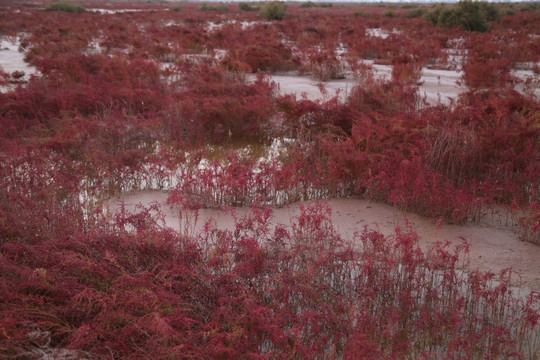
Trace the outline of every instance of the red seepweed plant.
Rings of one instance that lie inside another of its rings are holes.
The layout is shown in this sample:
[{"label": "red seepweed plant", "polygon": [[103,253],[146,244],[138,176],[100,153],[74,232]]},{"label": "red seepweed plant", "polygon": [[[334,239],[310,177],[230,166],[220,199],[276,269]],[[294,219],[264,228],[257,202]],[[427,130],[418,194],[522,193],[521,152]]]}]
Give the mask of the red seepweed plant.
[{"label": "red seepweed plant", "polygon": [[[533,356],[538,346],[538,293],[518,297],[510,287],[510,272],[501,273],[497,278],[489,274],[469,273],[463,266],[465,246],[450,250],[447,244],[438,244],[425,254],[418,247],[416,234],[409,229],[387,236],[366,229],[351,242],[336,235],[329,218],[330,210],[322,202],[303,207],[290,226],[270,227],[271,210],[256,207],[253,212],[238,220],[234,232],[207,227],[198,235],[187,237],[160,226],[147,208],[131,214],[121,211],[113,224],[99,227],[89,232],[45,239],[32,245],[4,241],[0,261],[3,277],[0,353],[5,357],[59,356],[63,354],[91,358],[110,356],[117,358],[156,356],[161,358],[211,356],[224,358],[253,357],[359,357],[469,358]],[[133,231],[124,230],[127,223],[134,226]]]},{"label": "red seepweed plant", "polygon": [[[421,18],[407,19],[402,9],[352,6],[306,9],[291,4],[282,22],[264,22],[254,13],[230,9],[226,12],[197,10],[197,3],[173,9],[166,4],[135,4],[125,12],[127,5],[88,3],[85,13],[46,12],[37,4],[6,2],[0,4],[0,31],[18,42],[29,66],[36,67],[37,75],[0,91],[0,358],[387,358],[534,358],[538,356],[539,297],[536,291],[521,297],[510,285],[511,270],[498,275],[471,273],[463,262],[466,245],[452,251],[445,243],[421,253],[412,229],[398,230],[391,237],[367,229],[352,239],[339,239],[331,224],[328,210],[321,202],[304,208],[291,224],[272,227],[269,206],[320,198],[359,196],[385,202],[452,223],[483,220],[492,211],[506,209],[521,227],[524,239],[538,243],[540,169],[538,100],[534,95],[538,60],[537,11],[520,11],[504,17],[483,35],[435,28]],[[344,102],[337,98],[313,101],[278,95],[264,73],[250,79],[244,72],[299,70],[312,64],[324,79],[328,70],[345,70],[344,58],[361,81]],[[179,206],[184,215],[182,233],[164,227],[156,206],[108,215],[100,204],[114,194],[146,188],[171,190],[170,204]],[[470,88],[449,105],[422,103],[416,87],[422,66],[458,67],[463,57],[463,81]],[[238,220],[234,232],[215,229],[209,221],[200,233],[194,225],[199,207],[226,207],[251,205],[254,211]],[[226,146],[241,139],[264,149],[273,140],[278,154],[261,156],[242,149],[228,152]],[[394,65],[394,81],[378,81],[364,59]],[[529,84],[515,84],[515,70],[530,71]],[[102,6],[109,13],[91,11]]]}]

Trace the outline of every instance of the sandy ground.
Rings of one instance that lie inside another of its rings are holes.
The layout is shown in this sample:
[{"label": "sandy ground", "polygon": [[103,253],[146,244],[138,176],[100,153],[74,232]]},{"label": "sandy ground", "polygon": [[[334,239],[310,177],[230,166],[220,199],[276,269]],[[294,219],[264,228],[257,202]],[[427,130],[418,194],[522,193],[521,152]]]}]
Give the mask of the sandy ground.
[{"label": "sandy ground", "polygon": [[[461,244],[464,238],[470,245],[470,269],[496,273],[507,268],[515,270],[514,285],[533,290],[540,291],[540,246],[521,241],[512,231],[491,226],[466,226],[444,225],[437,227],[433,221],[414,214],[398,210],[388,205],[355,199],[334,199],[325,201],[332,209],[332,222],[339,234],[345,238],[351,238],[355,232],[362,231],[365,225],[370,229],[377,229],[387,235],[394,233],[395,226],[405,227],[405,218],[411,225],[413,230],[419,235],[421,248],[426,251],[434,242],[447,240],[456,245]],[[160,204],[165,217],[165,225],[178,230],[184,229],[187,224],[192,234],[200,232],[204,224],[209,221],[220,229],[234,229],[234,221],[231,211],[204,209],[199,210],[198,221],[194,221],[193,214],[184,214],[184,222],[180,221],[178,210],[170,209],[165,203],[168,192],[160,191],[141,191],[124,195],[109,202],[110,211],[115,211],[123,200],[128,209],[134,209],[135,205],[140,204],[147,206],[153,202]],[[299,214],[300,203],[273,209],[272,227],[277,224],[290,225],[292,217]],[[236,208],[232,210],[239,217],[248,212],[250,208]]]}]

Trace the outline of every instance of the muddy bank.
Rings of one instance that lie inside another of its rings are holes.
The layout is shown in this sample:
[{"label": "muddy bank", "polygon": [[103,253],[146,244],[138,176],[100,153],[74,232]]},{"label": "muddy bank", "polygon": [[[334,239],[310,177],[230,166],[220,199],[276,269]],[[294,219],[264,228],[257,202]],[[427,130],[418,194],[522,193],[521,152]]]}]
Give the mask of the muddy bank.
[{"label": "muddy bank", "polygon": [[[413,230],[419,235],[421,249],[426,250],[436,241],[448,240],[453,244],[460,244],[464,238],[470,245],[470,270],[479,270],[483,272],[498,272],[509,267],[515,271],[514,285],[540,291],[540,246],[521,241],[512,231],[491,226],[470,225],[466,226],[444,225],[438,227],[433,221],[414,214],[398,210],[388,205],[355,199],[333,199],[324,201],[332,208],[331,218],[334,226],[342,237],[349,238],[366,227],[370,229],[377,229],[385,234],[392,234],[397,225],[404,228],[407,220],[411,225]],[[169,208],[166,204],[167,192],[161,191],[141,191],[124,195],[109,202],[109,209],[114,212],[123,201],[128,209],[133,209],[138,203],[147,206],[154,202],[162,205],[166,226],[183,231],[188,231],[194,234],[200,232],[207,220],[220,229],[234,229],[233,212],[237,218],[249,212],[249,208],[237,208],[227,211],[208,209],[200,209],[196,220],[193,213],[184,213],[181,220],[178,210]],[[294,216],[298,215],[300,203],[273,209],[272,227],[278,224],[289,225]]]}]

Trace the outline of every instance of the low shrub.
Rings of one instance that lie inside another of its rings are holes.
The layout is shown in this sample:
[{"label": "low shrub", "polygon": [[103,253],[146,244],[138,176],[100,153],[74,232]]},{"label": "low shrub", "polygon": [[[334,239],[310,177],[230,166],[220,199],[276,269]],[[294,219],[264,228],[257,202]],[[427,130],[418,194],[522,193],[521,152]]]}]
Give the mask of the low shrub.
[{"label": "low shrub", "polygon": [[407,11],[406,16],[408,18],[414,18],[423,17],[427,12],[428,11],[424,8],[417,8],[415,9],[409,9],[411,10]]},{"label": "low shrub", "polygon": [[261,5],[252,3],[244,2],[240,2],[238,5],[239,9],[245,11],[255,11],[260,10],[260,6]]},{"label": "low shrub", "polygon": [[422,69],[421,64],[418,59],[411,55],[403,54],[402,55],[398,55],[392,58],[392,80],[397,83],[416,84],[421,78]]},{"label": "low shrub", "polygon": [[264,4],[259,11],[259,15],[264,18],[268,20],[282,20],[284,17],[287,9],[287,5],[283,2],[279,1],[273,1]]},{"label": "low shrub", "polygon": [[50,5],[45,8],[45,11],[60,11],[72,13],[80,13],[85,11],[85,9],[83,6],[66,2],[58,2]]},{"label": "low shrub", "polygon": [[226,69],[237,71],[249,71],[255,73],[259,71],[267,71],[290,70],[298,67],[298,59],[294,56],[290,47],[274,39],[267,39],[266,43],[261,43],[264,39],[260,39],[259,43],[246,44],[245,46],[239,46],[235,49],[228,52],[222,62]]},{"label": "low shrub", "polygon": [[325,82],[334,79],[341,79],[345,78],[345,68],[332,49],[319,49],[311,51],[308,55],[308,58],[304,66],[304,70],[310,72],[313,78],[319,81]]},{"label": "low shrub", "polygon": [[310,1],[306,1],[308,2],[301,3],[300,8],[310,8],[314,7],[327,8],[331,7],[334,5],[331,3],[315,3]]},{"label": "low shrub", "polygon": [[437,7],[433,12],[426,14],[426,19],[430,21],[434,25],[447,28],[460,27],[468,31],[485,32],[488,28],[490,21],[498,20],[499,16],[497,8],[493,5],[482,1],[462,0],[456,5],[449,8],[441,6]]},{"label": "low shrub", "polygon": [[220,4],[218,5],[209,5],[205,3],[202,3],[197,9],[197,10],[202,11],[210,11],[221,12],[225,12],[229,11],[229,8],[225,5]]},{"label": "low shrub", "polygon": [[435,359],[442,358],[463,359],[534,358],[539,340],[539,294],[534,292],[520,299],[510,288],[511,270],[497,274],[465,273],[467,244],[458,245],[453,250],[448,244],[436,243],[426,252],[419,249],[418,236],[409,228],[397,228],[391,236],[367,229],[350,239],[340,239],[330,220],[331,210],[321,202],[301,207],[289,226],[270,227],[272,212],[265,207],[254,207],[250,213],[236,220],[233,231],[216,229],[209,224],[198,235],[190,236],[160,227],[158,206],[127,211],[123,206],[111,220],[93,229],[56,235],[32,245],[9,240],[0,243],[0,321],[0,358],[47,358],[122,359],[145,358],[211,358],[228,359],[251,358]]}]

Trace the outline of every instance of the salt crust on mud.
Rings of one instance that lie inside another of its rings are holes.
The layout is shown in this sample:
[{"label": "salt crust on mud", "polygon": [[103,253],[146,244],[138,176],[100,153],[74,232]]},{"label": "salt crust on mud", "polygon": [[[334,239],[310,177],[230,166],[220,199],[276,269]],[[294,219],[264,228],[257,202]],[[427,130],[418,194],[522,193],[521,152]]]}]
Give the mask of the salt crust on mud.
[{"label": "salt crust on mud", "polygon": [[[10,74],[16,71],[22,71],[26,74],[21,80],[28,80],[30,75],[36,74],[36,69],[24,62],[24,53],[19,52],[19,48],[20,44],[18,39],[12,38],[4,38],[0,40],[0,70]],[[0,86],[0,91],[4,91],[3,90]]]},{"label": "salt crust on mud", "polygon": [[[351,90],[358,83],[350,77],[338,80],[332,80],[322,83],[312,79],[308,76],[304,76],[285,74],[287,75],[271,75],[270,79],[275,82],[280,95],[291,94],[295,95],[297,99],[305,98],[313,101],[318,100],[327,100],[337,95],[341,101],[345,101]],[[466,89],[458,84],[461,74],[458,70],[435,70],[423,68],[418,92],[420,97],[425,98],[429,104],[440,102],[447,104]],[[3,38],[0,42],[0,67],[6,72],[10,74],[15,71],[22,71],[26,74],[23,80],[28,80],[30,74],[36,74],[36,70],[24,62],[24,53],[20,52],[18,39],[7,40]],[[372,67],[375,77],[382,80],[387,80],[391,79],[392,66],[376,64],[368,60],[362,61]],[[532,70],[515,70],[514,75],[522,79],[534,76]],[[89,46],[91,52],[98,52],[102,50],[98,42],[94,41]],[[223,58],[224,54],[218,51],[215,56],[219,59]],[[249,27],[254,23],[244,22],[241,27]],[[540,89],[536,88],[533,92],[540,97]],[[124,11],[139,11],[135,9],[129,10],[125,9]],[[253,80],[254,75],[247,78]]]},{"label": "salt crust on mud", "polygon": [[[443,241],[447,240],[456,245],[461,243],[465,238],[470,245],[470,269],[496,273],[507,268],[512,268],[515,272],[513,284],[532,290],[540,290],[540,246],[519,240],[516,234],[509,230],[485,225],[469,225],[465,226],[443,225],[438,228],[433,221],[415,214],[399,210],[391,206],[358,199],[333,199],[324,201],[332,208],[332,222],[339,234],[345,238],[351,238],[355,232],[363,230],[366,225],[368,229],[377,229],[387,235],[394,233],[396,226],[406,229],[405,218],[419,236],[420,247],[425,251],[436,241]],[[128,210],[133,210],[137,204],[148,206],[155,202],[160,204],[165,218],[165,226],[180,230],[180,221],[178,210],[169,208],[166,204],[168,193],[164,191],[139,191],[126,194],[109,202],[110,210],[114,212],[123,200]],[[220,229],[234,229],[234,220],[231,211],[208,209],[200,209],[196,225],[190,212],[184,213],[184,221],[191,221],[190,225],[194,225],[194,234],[200,232],[204,224],[209,221]],[[273,209],[272,227],[278,224],[289,225],[293,217],[299,214],[299,202],[288,206]],[[248,207],[233,209],[238,218],[250,211]]]},{"label": "salt crust on mud", "polygon": [[[350,78],[337,80],[332,80],[322,83],[312,79],[308,76],[292,75],[269,75],[271,81],[275,82],[280,95],[290,94],[294,95],[298,99],[305,98],[312,101],[319,100],[324,100],[338,95],[340,100],[343,101],[347,98],[351,90],[357,83],[355,80]],[[436,70],[423,68],[421,77],[419,82],[418,93],[421,98],[425,97],[428,104],[435,104],[439,101],[444,104],[449,104],[452,99],[456,99],[461,93],[466,91],[466,87],[458,85],[461,77],[461,72],[453,70]],[[392,67],[388,65],[384,65],[372,64],[375,77],[384,80],[390,80],[391,77]],[[515,71],[515,75],[523,79],[527,77],[533,76],[532,71]],[[540,89],[536,88],[534,92],[536,96],[540,96]],[[325,89],[326,93],[321,93],[321,86]],[[256,79],[253,75],[250,79]]]},{"label": "salt crust on mud", "polygon": [[[305,98],[312,101],[328,99],[337,95],[341,101],[345,101],[351,90],[357,83],[354,79],[350,78],[329,81],[321,83],[307,76],[303,76],[287,74],[288,75],[271,75],[269,79],[275,83],[280,95],[291,94],[295,95],[297,99]],[[424,68],[422,72],[422,76],[420,80],[419,93],[421,97],[425,96],[428,103],[435,103],[440,100],[443,103],[449,103],[451,99],[455,98],[466,89],[457,85],[461,75],[458,71],[450,70],[433,70]],[[391,79],[392,66],[386,65],[375,64],[371,61],[365,60],[366,64],[372,66],[374,76],[379,79],[387,81]],[[321,87],[325,89],[325,93],[321,92]],[[250,79],[256,79],[253,75]]]}]

